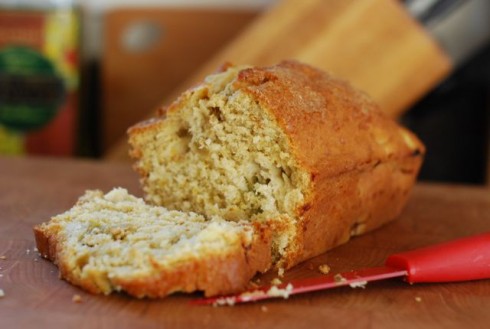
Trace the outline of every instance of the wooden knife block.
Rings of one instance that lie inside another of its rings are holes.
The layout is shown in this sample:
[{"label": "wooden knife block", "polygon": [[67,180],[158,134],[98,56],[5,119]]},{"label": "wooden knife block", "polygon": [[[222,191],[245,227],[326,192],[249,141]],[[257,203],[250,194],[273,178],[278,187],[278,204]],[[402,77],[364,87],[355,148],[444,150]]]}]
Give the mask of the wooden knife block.
[{"label": "wooden knife block", "polygon": [[[184,90],[227,61],[237,64],[270,65],[284,59],[297,59],[328,71],[351,82],[355,86],[365,91],[379,103],[383,111],[396,118],[412,104],[442,80],[451,71],[451,63],[449,59],[419,24],[410,17],[398,0],[283,0],[249,25],[247,29],[214,56],[184,83],[174,90],[164,102],[169,103]],[[106,159],[127,159],[127,145],[125,137],[107,153]],[[148,108],[146,114],[151,115],[153,109]]]}]

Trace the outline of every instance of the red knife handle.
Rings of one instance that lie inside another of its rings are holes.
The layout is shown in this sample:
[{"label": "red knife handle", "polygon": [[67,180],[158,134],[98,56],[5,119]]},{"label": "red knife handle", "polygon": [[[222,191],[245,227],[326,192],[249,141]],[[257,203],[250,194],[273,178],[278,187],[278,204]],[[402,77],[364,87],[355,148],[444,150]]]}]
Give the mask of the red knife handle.
[{"label": "red knife handle", "polygon": [[490,278],[490,233],[483,234],[464,238],[416,250],[391,255],[386,261],[387,266],[408,271],[407,281],[411,283],[420,282],[440,282],[463,281]]}]

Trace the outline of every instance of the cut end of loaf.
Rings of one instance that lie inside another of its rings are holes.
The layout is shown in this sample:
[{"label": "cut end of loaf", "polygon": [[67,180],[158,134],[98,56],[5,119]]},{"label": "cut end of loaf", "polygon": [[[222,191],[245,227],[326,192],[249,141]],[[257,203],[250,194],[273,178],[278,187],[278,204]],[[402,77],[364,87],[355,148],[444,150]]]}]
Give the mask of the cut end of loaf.
[{"label": "cut end of loaf", "polygon": [[114,291],[124,291],[136,297],[161,297],[176,291],[190,292],[202,289],[207,296],[243,290],[256,271],[266,271],[270,265],[270,240],[266,230],[251,226],[247,223],[229,222],[216,218],[206,220],[203,216],[193,213],[185,213],[145,204],[143,200],[130,195],[123,189],[117,188],[105,195],[99,191],[88,191],[72,209],[35,228],[35,233],[38,249],[42,255],[54,261],[60,268],[61,276],[74,284],[94,293],[108,294]]}]

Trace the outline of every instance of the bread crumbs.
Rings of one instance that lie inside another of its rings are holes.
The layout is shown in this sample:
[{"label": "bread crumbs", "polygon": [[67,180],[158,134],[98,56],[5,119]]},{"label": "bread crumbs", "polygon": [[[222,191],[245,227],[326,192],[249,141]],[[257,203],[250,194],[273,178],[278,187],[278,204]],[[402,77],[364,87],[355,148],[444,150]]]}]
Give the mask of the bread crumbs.
[{"label": "bread crumbs", "polygon": [[261,307],[261,311],[263,312],[267,312],[268,310],[267,306],[263,305]]},{"label": "bread crumbs", "polygon": [[77,294],[75,294],[74,296],[73,294],[72,301],[75,303],[82,303],[83,301],[81,296]]},{"label": "bread crumbs", "polygon": [[341,284],[339,283],[343,283],[347,281],[341,274],[337,274],[334,276],[334,280],[335,282]]},{"label": "bread crumbs", "polygon": [[235,305],[236,301],[236,298],[232,296],[233,297],[223,297],[218,299],[212,304],[214,307],[219,306],[231,306]]},{"label": "bread crumbs", "polygon": [[360,288],[365,289],[366,286],[368,282],[366,281],[356,281],[358,282],[353,282],[349,284],[351,288]]},{"label": "bread crumbs", "polygon": [[282,281],[278,278],[273,278],[275,279],[271,280],[271,284],[274,285],[278,285],[282,283]]},{"label": "bread crumbs", "polygon": [[419,303],[422,301],[422,298],[418,296],[416,298],[415,296],[415,301]]},{"label": "bread crumbs", "polygon": [[4,255],[2,255],[1,257],[0,255],[0,260],[5,260],[8,258]]},{"label": "bread crumbs", "polygon": [[318,267],[319,272],[323,274],[328,274],[330,272],[330,268],[327,264],[323,264]]},{"label": "bread crumbs", "polygon": [[290,282],[284,289],[281,289],[276,286],[272,286],[267,292],[266,294],[269,296],[274,297],[283,297],[284,299],[288,299],[290,294],[293,292],[293,286]]},{"label": "bread crumbs", "polygon": [[1,298],[5,297],[5,293],[3,289],[0,289],[0,298]]}]

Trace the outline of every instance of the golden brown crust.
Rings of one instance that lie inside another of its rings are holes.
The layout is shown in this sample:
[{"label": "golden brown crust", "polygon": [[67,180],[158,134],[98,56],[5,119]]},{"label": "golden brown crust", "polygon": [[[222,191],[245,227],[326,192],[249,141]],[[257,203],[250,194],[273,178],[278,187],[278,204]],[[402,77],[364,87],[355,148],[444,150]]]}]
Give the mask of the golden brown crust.
[{"label": "golden brown crust", "polygon": [[57,262],[57,254],[58,256],[57,248],[58,244],[55,225],[48,229],[47,224],[43,223],[35,226],[34,228],[34,232],[36,244],[37,249],[41,256],[52,261],[56,264]]},{"label": "golden brown crust", "polygon": [[[206,296],[235,293],[246,289],[252,277],[258,272],[266,272],[271,266],[271,237],[270,230],[262,225],[254,224],[255,234],[251,243],[243,242],[240,248],[235,248],[232,253],[216,254],[210,254],[206,257],[191,259],[171,268],[165,267],[159,268],[154,277],[129,278],[126,280],[121,278],[112,280],[112,284],[128,294],[138,298],[147,297],[153,298],[164,297],[174,292],[186,292],[203,291]],[[41,224],[34,228],[37,248],[42,256],[52,261],[59,267],[60,275],[65,280],[94,294],[107,293],[111,291],[102,291],[99,285],[90,278],[83,279],[76,275],[64,260],[62,253],[64,248],[61,236],[50,230],[47,225]]]},{"label": "golden brown crust", "polygon": [[338,245],[346,242],[353,236],[360,235],[375,229],[398,216],[401,212],[407,200],[416,176],[401,169],[418,170],[420,159],[413,159],[401,160],[376,164],[373,168],[353,171],[341,175],[337,177],[326,177],[318,176],[317,187],[313,193],[312,206],[303,214],[301,223],[302,229],[298,231],[302,234],[297,238],[304,242],[302,246],[302,252],[299,256],[295,255],[286,260],[285,267],[290,267],[301,261],[319,254]]},{"label": "golden brown crust", "polygon": [[[356,169],[360,166],[386,161],[392,158],[409,157],[416,150],[407,145],[398,125],[380,111],[376,105],[364,94],[354,89],[346,82],[332,77],[325,73],[307,65],[292,61],[285,61],[277,65],[264,68],[251,68],[240,71],[234,88],[244,90],[260,103],[264,109],[269,110],[289,139],[294,154],[303,167],[314,174],[319,173],[329,176],[334,176]],[[419,153],[424,153],[423,145],[412,135]]]},{"label": "golden brown crust", "polygon": [[49,236],[45,230],[43,230],[42,225],[36,225],[33,230],[34,232],[36,244],[38,251],[42,256],[43,257],[50,260],[54,260],[54,255],[51,254],[49,246],[50,246],[49,240]]}]

